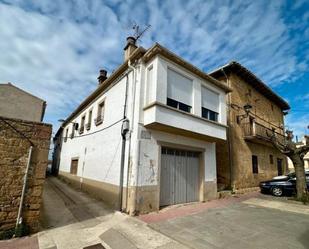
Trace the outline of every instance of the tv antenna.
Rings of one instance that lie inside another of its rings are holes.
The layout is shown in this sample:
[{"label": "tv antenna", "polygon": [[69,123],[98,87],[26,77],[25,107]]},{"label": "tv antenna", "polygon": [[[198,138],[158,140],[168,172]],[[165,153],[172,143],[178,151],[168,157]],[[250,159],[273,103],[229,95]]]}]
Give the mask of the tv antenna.
[{"label": "tv antenna", "polygon": [[134,35],[133,35],[136,40],[138,40],[151,26],[150,24],[146,25],[146,27],[142,30],[140,30],[140,25],[139,25],[135,23],[134,22],[132,28],[134,31]]}]

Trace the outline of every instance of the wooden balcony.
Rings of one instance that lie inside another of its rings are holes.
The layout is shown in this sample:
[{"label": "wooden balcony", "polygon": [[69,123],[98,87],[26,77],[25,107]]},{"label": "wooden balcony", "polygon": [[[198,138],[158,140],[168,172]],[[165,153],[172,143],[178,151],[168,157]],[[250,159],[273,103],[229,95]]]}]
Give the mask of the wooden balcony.
[{"label": "wooden balcony", "polygon": [[274,132],[277,139],[279,143],[284,144],[285,142],[285,136],[265,126],[254,121],[255,122],[251,122],[243,123],[242,126],[244,137],[245,140],[257,143],[261,143],[267,145],[271,145],[271,139],[270,137],[273,133]]}]

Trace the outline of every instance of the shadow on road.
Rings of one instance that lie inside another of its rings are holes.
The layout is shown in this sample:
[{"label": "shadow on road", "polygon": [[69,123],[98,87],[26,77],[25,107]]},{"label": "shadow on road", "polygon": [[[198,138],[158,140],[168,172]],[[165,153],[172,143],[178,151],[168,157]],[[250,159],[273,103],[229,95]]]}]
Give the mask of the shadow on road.
[{"label": "shadow on road", "polygon": [[[40,220],[40,230],[43,230],[60,227],[79,222],[83,222],[88,220],[95,225],[101,222],[103,217],[113,213],[113,211],[106,205],[102,202],[92,198],[86,194],[71,187],[55,177],[48,177],[45,182],[44,188],[43,197]],[[95,221],[99,216],[100,220]]]}]

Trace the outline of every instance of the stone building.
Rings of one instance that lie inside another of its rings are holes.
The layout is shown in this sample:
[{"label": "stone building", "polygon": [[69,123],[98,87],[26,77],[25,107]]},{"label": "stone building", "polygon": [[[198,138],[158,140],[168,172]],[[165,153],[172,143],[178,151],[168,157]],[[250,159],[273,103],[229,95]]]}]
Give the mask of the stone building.
[{"label": "stone building", "polygon": [[30,227],[30,231],[35,232],[38,230],[39,218],[42,195],[43,185],[45,177],[52,127],[50,125],[39,122],[27,121],[16,119],[0,117],[0,234],[10,229],[14,229],[17,220],[18,212],[21,200],[23,185],[23,181],[25,174],[31,146],[33,147],[27,178],[27,182],[22,209],[21,216],[23,223]]},{"label": "stone building", "polygon": [[227,95],[227,104],[228,142],[218,143],[216,147],[217,157],[217,177],[219,189],[230,188],[238,189],[249,188],[258,186],[259,182],[285,173],[287,169],[286,157],[273,147],[269,140],[269,136],[274,130],[279,140],[283,142],[284,136],[284,119],[285,111],[290,109],[288,103],[275,93],[250,71],[237,62],[232,62],[210,73],[211,76],[223,82],[231,88],[232,92]]},{"label": "stone building", "polygon": [[46,102],[43,100],[17,87],[11,83],[5,84],[0,84],[0,116],[11,118],[20,119],[30,121],[39,122],[43,121],[46,106]]},{"label": "stone building", "polygon": [[98,88],[80,104],[77,108],[65,121],[54,139],[56,146],[54,167],[59,168],[59,176],[79,188],[131,214],[158,210],[161,206],[217,198],[216,165],[216,142],[226,140],[226,93],[231,90],[227,85],[215,79],[157,43],[148,49],[136,46],[134,37],[129,37],[125,50],[125,62],[108,77],[103,69],[100,74]]}]

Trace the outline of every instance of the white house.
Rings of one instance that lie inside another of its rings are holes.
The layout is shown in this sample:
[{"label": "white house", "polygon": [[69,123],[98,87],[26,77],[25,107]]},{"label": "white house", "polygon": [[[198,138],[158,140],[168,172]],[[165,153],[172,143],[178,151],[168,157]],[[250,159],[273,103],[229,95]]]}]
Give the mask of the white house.
[{"label": "white house", "polygon": [[54,139],[61,146],[56,146],[59,160],[55,163],[60,176],[78,187],[131,214],[148,212],[157,210],[162,206],[216,198],[217,193],[216,174],[216,158],[215,143],[220,140],[226,140],[226,106],[225,97],[230,88],[216,80],[160,45],[156,44],[147,50],[136,46],[134,38],[129,37],[125,50],[125,62],[107,78],[104,70],[99,78],[99,86],[66,120]]}]

